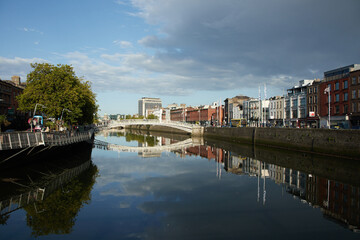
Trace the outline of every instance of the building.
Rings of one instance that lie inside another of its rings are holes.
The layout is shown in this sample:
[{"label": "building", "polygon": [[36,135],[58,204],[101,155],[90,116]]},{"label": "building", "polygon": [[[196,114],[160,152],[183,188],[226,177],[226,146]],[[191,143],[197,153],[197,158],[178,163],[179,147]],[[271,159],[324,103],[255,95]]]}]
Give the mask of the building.
[{"label": "building", "polygon": [[25,83],[21,83],[21,80],[19,76],[12,76],[12,80],[1,80],[0,78],[0,115],[7,115],[9,120],[15,115],[17,115],[21,114],[21,112],[17,110],[18,106],[18,103],[16,97],[22,93],[26,85]]},{"label": "building", "polygon": [[139,116],[149,117],[147,116],[150,115],[149,112],[153,112],[156,109],[161,109],[162,107],[162,102],[160,98],[153,98],[143,97],[143,98],[138,100],[138,112]]},{"label": "building", "polygon": [[244,112],[244,118],[246,119],[247,125],[248,126],[252,127],[256,127],[265,126],[269,124],[269,105],[270,101],[268,100],[260,100],[256,98],[253,98],[246,101],[245,100],[243,104]]},{"label": "building", "polygon": [[243,106],[244,108],[244,115],[246,119],[247,123],[247,125],[251,127],[255,127],[260,126],[260,100],[256,98],[252,98],[246,101],[245,101]]},{"label": "building", "polygon": [[360,70],[358,70],[350,72],[350,86],[349,90],[350,96],[350,104],[349,102],[350,110],[350,124],[352,128],[355,128],[360,129]]},{"label": "building", "polygon": [[269,98],[269,122],[271,125],[272,126],[283,126],[284,124],[284,97],[278,96],[273,97]]},{"label": "building", "polygon": [[300,80],[298,86],[295,86],[287,90],[287,94],[285,97],[285,122],[286,126],[291,127],[306,127],[307,109],[306,105],[307,101],[307,87],[312,84],[314,80]]},{"label": "building", "polygon": [[199,123],[202,125],[208,125],[217,126],[222,124],[224,120],[224,106],[218,106],[217,102],[212,104],[213,105],[206,105],[200,106],[193,108],[194,107],[189,107],[185,109],[185,121],[191,123]]},{"label": "building", "polygon": [[[320,123],[321,127],[331,127],[349,128],[350,126],[349,122],[350,110],[350,98],[356,100],[356,95],[352,96],[353,92],[349,92],[349,87],[352,82],[350,79],[350,73],[360,69],[360,64],[354,64],[331,70],[324,73],[324,79],[320,85],[320,118],[321,116]],[[355,84],[353,89],[357,89]],[[325,92],[326,88],[330,91]],[[329,114],[330,116],[330,124],[329,121]],[[330,105],[329,102],[329,98],[330,100]]]},{"label": "building", "polygon": [[320,79],[315,79],[311,84],[307,86],[307,103],[306,101],[307,109],[307,127],[314,128],[318,128],[319,126],[320,121],[319,123],[320,102],[320,98],[319,93],[320,95],[319,87],[321,82]]},{"label": "building", "polygon": [[245,100],[246,101],[250,99],[250,97],[240,95],[235,97],[225,99],[224,103],[224,118],[225,124],[230,126],[233,125],[233,126],[238,124],[243,119],[245,119],[244,114],[243,105]]}]

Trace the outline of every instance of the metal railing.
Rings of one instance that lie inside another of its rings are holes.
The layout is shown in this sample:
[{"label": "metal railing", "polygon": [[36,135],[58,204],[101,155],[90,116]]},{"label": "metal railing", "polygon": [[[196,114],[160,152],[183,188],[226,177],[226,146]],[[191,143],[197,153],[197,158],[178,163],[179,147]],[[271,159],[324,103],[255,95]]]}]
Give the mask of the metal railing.
[{"label": "metal railing", "polygon": [[114,128],[122,126],[133,125],[155,125],[166,126],[175,128],[186,131],[187,132],[191,132],[194,127],[198,127],[199,125],[176,121],[170,121],[162,120],[162,121],[155,119],[129,119],[131,120],[112,121],[108,126],[108,128]]},{"label": "metal railing", "polygon": [[30,147],[35,147],[43,145],[46,146],[61,146],[79,142],[84,141],[90,140],[92,136],[92,131],[85,132],[77,132],[79,133],[71,132],[57,132],[53,133],[39,132],[22,132],[4,133],[0,133],[0,150],[20,149]]}]

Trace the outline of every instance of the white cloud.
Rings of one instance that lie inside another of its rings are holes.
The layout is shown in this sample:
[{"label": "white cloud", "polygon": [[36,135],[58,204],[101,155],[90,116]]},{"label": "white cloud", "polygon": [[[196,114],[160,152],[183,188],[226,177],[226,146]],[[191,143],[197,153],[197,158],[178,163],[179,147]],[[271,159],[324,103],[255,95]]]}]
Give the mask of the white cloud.
[{"label": "white cloud", "polygon": [[[180,96],[201,90],[215,91],[222,90],[238,90],[240,94],[243,89],[256,89],[266,83],[268,88],[286,89],[299,80],[322,77],[324,71],[354,63],[359,63],[360,46],[357,42],[360,37],[360,32],[351,27],[360,21],[360,15],[357,10],[360,6],[360,2],[348,0],[346,4],[336,0],[305,0],[299,1],[277,0],[272,1],[264,0],[230,0],[226,1],[210,0],[204,1],[182,0],[132,0],[131,4],[139,11],[131,13],[135,16],[143,18],[146,23],[153,24],[158,30],[139,39],[135,45],[131,42],[117,39],[112,43],[121,47],[117,53],[106,49],[94,51],[87,49],[57,55],[63,63],[72,64],[77,75],[91,81],[96,91],[119,91],[159,95],[167,95]],[[10,76],[21,72],[26,73],[30,70],[29,63],[34,59],[13,59],[1,58],[0,61],[7,61],[5,65],[0,65],[1,74]],[[25,32],[38,31],[31,28],[23,28]],[[121,5],[129,3],[122,1],[116,1]],[[340,18],[333,18],[338,15],[347,16]],[[139,44],[143,48],[136,48]]]},{"label": "white cloud", "polygon": [[44,33],[36,29],[24,27],[20,29],[21,31],[28,32],[33,32],[38,33],[42,35],[44,34]]},{"label": "white cloud", "polygon": [[30,65],[32,63],[40,63],[47,62],[46,60],[38,58],[30,58],[32,59],[16,57],[14,58],[9,58],[1,57],[0,55],[0,78],[4,80],[10,80],[12,75],[17,75],[21,77],[22,81],[26,82],[26,77],[27,75],[32,69]]},{"label": "white cloud", "polygon": [[114,40],[116,41],[113,41],[114,44],[120,46],[122,48],[130,48],[134,45],[130,42],[126,41]]},{"label": "white cloud", "polygon": [[[265,82],[270,86],[276,86],[280,89],[290,87],[294,80],[309,78],[321,77],[324,71],[353,63],[357,63],[360,46],[357,41],[360,37],[360,33],[352,30],[346,26],[351,26],[360,21],[360,16],[355,9],[360,9],[360,1],[349,1],[345,4],[335,0],[322,0],[314,2],[310,0],[298,1],[276,0],[270,2],[266,0],[236,0],[222,1],[212,0],[204,1],[182,0],[159,0],[155,1],[141,0],[133,0],[132,4],[139,10],[132,15],[143,18],[147,23],[160,27],[158,35],[148,35],[138,41],[141,45],[154,49],[156,53],[152,56],[138,55],[127,59],[135,66],[143,68],[148,71],[182,77],[179,86],[191,89],[200,89],[200,86],[208,90],[230,89],[237,86],[239,90],[243,87],[255,87]],[[348,17],[337,19],[335,15],[343,15]]]}]

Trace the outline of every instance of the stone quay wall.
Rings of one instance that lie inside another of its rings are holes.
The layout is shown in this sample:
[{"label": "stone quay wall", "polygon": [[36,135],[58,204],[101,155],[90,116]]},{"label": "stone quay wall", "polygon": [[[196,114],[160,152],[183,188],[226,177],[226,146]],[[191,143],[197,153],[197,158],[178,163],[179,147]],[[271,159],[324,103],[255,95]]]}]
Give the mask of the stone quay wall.
[{"label": "stone quay wall", "polygon": [[207,127],[204,131],[204,137],[240,143],[245,143],[270,147],[274,147],[294,150],[308,152],[312,152],[337,156],[351,158],[360,160],[360,130],[341,130],[319,129],[303,129],[281,128],[255,128],[251,127],[241,128],[225,128]]}]

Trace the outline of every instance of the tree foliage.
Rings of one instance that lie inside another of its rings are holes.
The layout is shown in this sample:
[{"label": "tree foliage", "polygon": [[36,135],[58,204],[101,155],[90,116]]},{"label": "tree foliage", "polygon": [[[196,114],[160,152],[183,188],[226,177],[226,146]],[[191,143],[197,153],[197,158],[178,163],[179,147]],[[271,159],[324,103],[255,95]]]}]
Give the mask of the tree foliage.
[{"label": "tree foliage", "polygon": [[[60,118],[63,114],[63,120],[81,124],[93,123],[98,107],[96,103],[96,97],[91,88],[90,83],[77,77],[71,66],[59,64],[56,66],[46,63],[36,63],[31,65],[33,71],[27,75],[27,85],[23,92],[23,94],[18,97],[19,109],[25,111],[33,111],[37,102],[47,107],[44,109],[38,106],[37,110],[46,113],[48,117]],[[65,108],[72,112],[64,111]]]},{"label": "tree foliage", "polygon": [[7,121],[6,116],[7,115],[0,115],[0,133],[2,130],[2,125],[6,126],[5,127],[11,124],[10,123],[10,122]]}]

